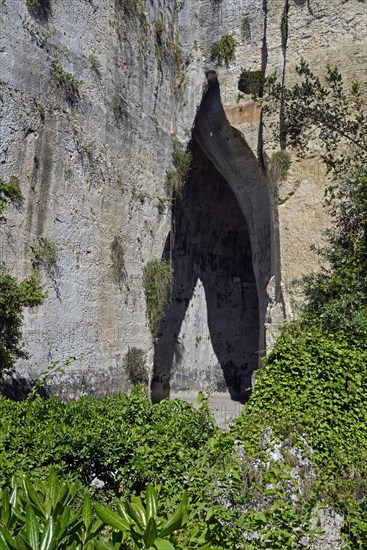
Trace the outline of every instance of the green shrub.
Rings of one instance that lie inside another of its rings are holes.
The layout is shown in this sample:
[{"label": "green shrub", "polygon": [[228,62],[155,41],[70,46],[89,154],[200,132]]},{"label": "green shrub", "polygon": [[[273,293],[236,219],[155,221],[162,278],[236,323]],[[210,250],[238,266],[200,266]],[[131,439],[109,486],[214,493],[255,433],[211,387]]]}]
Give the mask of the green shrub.
[{"label": "green shrub", "polygon": [[236,40],[232,35],[224,35],[220,40],[212,44],[210,48],[210,52],[212,59],[217,61],[218,64],[222,64],[224,62],[227,66],[231,60],[232,62],[235,58]]},{"label": "green shrub", "polygon": [[128,349],[125,359],[125,366],[129,374],[131,382],[135,385],[141,383],[148,384],[149,380],[149,375],[148,368],[145,361],[145,351],[139,348],[133,347]]},{"label": "green shrub", "polygon": [[269,174],[272,181],[276,183],[282,181],[284,181],[287,177],[288,172],[291,165],[291,156],[288,152],[283,150],[278,151],[273,153],[270,159],[269,166]]},{"label": "green shrub", "polygon": [[0,267],[0,379],[4,373],[12,371],[17,358],[25,358],[27,355],[22,346],[22,333],[23,313],[24,307],[34,307],[41,304],[46,295],[38,284],[36,273],[20,282],[19,282],[7,271],[5,267]]},{"label": "green shrub", "polygon": [[57,85],[64,91],[67,101],[73,106],[79,99],[79,88],[80,82],[70,73],[66,72],[60,64],[56,63],[53,68],[53,73],[54,79]]},{"label": "green shrub", "polygon": [[34,241],[29,244],[30,251],[30,259],[34,268],[36,269],[42,266],[47,270],[50,270],[55,264],[57,260],[57,254],[55,245],[47,236],[41,237]]},{"label": "green shrub", "polygon": [[[0,379],[6,374],[12,371],[14,367],[16,359],[28,357],[21,344],[22,334],[23,313],[24,307],[34,307],[41,304],[46,295],[38,284],[37,273],[19,282],[8,272],[4,264],[0,266]],[[0,178],[0,223],[6,222],[5,210],[11,203],[16,205],[23,199],[19,186],[19,182],[17,178],[11,177],[9,183]]]},{"label": "green shrub", "polygon": [[4,214],[5,210],[12,204],[18,206],[23,199],[23,196],[20,190],[18,177],[17,179],[13,175],[8,182],[0,178],[0,223],[6,222],[6,218]]},{"label": "green shrub", "polygon": [[168,197],[170,197],[174,191],[175,194],[180,194],[184,186],[189,173],[192,161],[192,152],[185,150],[179,142],[175,141],[173,149],[173,163],[175,167],[175,170],[169,171],[166,172],[165,185],[165,190]]},{"label": "green shrub", "polygon": [[[126,491],[141,490],[149,481],[158,484],[165,481],[167,491],[175,487],[178,491],[202,454],[205,445],[216,431],[206,409],[196,410],[187,403],[174,400],[153,405],[150,401],[145,387],[135,386],[130,395],[107,397],[100,400],[84,397],[77,401],[62,403],[56,398],[42,399],[38,397],[29,401],[16,402],[0,397],[0,430],[2,451],[0,465],[0,488],[9,484],[14,471],[25,472],[33,480],[46,479],[52,466],[58,475],[79,480],[87,487],[95,477],[104,482],[106,491],[113,489],[118,495],[123,486]],[[206,451],[206,462],[211,461],[210,452]]]},{"label": "green shrub", "polygon": [[[148,399],[146,389],[136,385],[131,394],[98,400],[85,397],[75,402],[63,403],[53,398],[45,400],[38,397],[15,403],[0,397],[0,428],[2,451],[0,463],[0,487],[10,486],[13,471],[26,472],[33,481],[41,503],[47,502],[47,480],[53,467],[64,479],[79,480],[102,506],[96,506],[97,513],[103,522],[112,526],[116,532],[111,534],[104,529],[94,540],[102,544],[128,544],[134,530],[136,544],[145,544],[143,533],[148,537],[146,526],[142,529],[137,521],[132,525],[132,508],[147,525],[151,515],[152,505],[147,510],[147,500],[154,498],[150,484],[156,485],[159,496],[160,509],[155,522],[156,529],[178,550],[212,548],[227,550],[247,548],[251,541],[260,536],[258,544],[267,533],[274,544],[277,539],[280,548],[298,548],[293,542],[309,531],[309,520],[314,501],[300,502],[294,508],[284,491],[291,481],[290,473],[281,465],[264,466],[260,479],[256,467],[238,457],[236,450],[240,441],[234,442],[234,434],[221,432],[214,426],[205,398],[198,410],[181,400],[166,400],[154,405]],[[80,520],[73,534],[83,540],[96,530],[89,499],[82,496],[82,487],[74,500],[65,503]],[[190,500],[186,510],[175,514],[184,488]],[[177,528],[172,532],[162,533],[163,517],[172,517],[170,529]],[[259,503],[268,502],[264,512],[252,511],[252,501]],[[89,484],[97,478],[104,485],[103,489],[92,489]],[[106,501],[112,501],[109,508],[105,509]],[[145,500],[144,513],[140,508]],[[103,546],[94,543],[97,549]],[[270,495],[269,484],[273,487]],[[140,497],[130,496],[141,493]]]},{"label": "green shrub", "polygon": [[265,82],[265,77],[264,72],[260,70],[256,71],[252,71],[243,69],[241,73],[238,88],[240,91],[246,94],[261,95],[262,90]]},{"label": "green shrub", "polygon": [[248,452],[254,456],[258,456],[258,446],[264,432],[271,425],[275,441],[292,437],[294,443],[310,455],[319,480],[324,479],[322,494],[326,502],[344,512],[346,519],[345,531],[352,540],[367,543],[367,522],[362,520],[364,513],[364,500],[367,489],[367,398],[365,390],[367,382],[367,332],[356,334],[339,332],[335,334],[324,332],[318,328],[296,324],[285,328],[277,341],[273,351],[266,360],[265,367],[258,372],[254,389],[235,428],[236,437],[241,437]]},{"label": "green shrub", "polygon": [[248,42],[252,41],[251,40],[251,31],[250,20],[249,16],[244,16],[242,20],[241,31],[242,29],[242,35],[244,39]]},{"label": "green shrub", "polygon": [[[111,508],[106,508],[96,503],[96,512],[99,518],[106,524],[111,526],[114,530],[113,540],[110,542],[115,542],[117,537],[120,535],[122,540],[127,539],[134,543],[134,549],[176,550],[171,542],[175,542],[174,532],[183,528],[187,522],[188,517],[187,510],[187,504],[188,500],[186,491],[183,493],[180,504],[169,520],[165,520],[158,516],[158,501],[157,492],[151,484],[148,484],[146,488],[146,495],[144,505],[141,496],[132,498],[131,502],[125,501],[118,502],[116,514]],[[105,545],[95,542],[96,550],[105,550]]]},{"label": "green shrub", "polygon": [[92,54],[89,55],[89,61],[93,69],[97,74],[99,76],[101,75],[102,65],[102,63],[101,63],[96,55],[92,53]]},{"label": "green shrub", "polygon": [[150,260],[144,268],[144,277],[143,282],[146,301],[148,321],[153,338],[156,338],[160,322],[170,297],[173,281],[173,269],[171,264],[162,260]]},{"label": "green shrub", "polygon": [[158,38],[164,31],[164,26],[162,22],[163,21],[157,20],[155,23],[155,31]]},{"label": "green shrub", "polygon": [[0,223],[7,221],[4,213],[7,207],[11,204],[16,205],[20,203],[23,198],[19,185],[19,181],[16,177],[11,177],[8,183],[0,177]]},{"label": "green shrub", "polygon": [[126,114],[126,103],[122,97],[119,95],[115,95],[117,96],[114,96],[112,104],[114,116],[116,120],[116,122],[120,122],[124,117]]}]

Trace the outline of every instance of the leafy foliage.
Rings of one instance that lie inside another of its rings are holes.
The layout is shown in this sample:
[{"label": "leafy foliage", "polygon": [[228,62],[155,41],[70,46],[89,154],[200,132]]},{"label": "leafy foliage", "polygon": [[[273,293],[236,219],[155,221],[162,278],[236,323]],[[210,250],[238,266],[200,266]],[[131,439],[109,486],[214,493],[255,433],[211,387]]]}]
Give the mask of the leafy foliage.
[{"label": "leafy foliage", "polygon": [[133,347],[128,349],[125,359],[125,365],[128,371],[130,379],[133,384],[143,383],[148,384],[149,378],[148,368],[145,361],[145,351],[139,348]]},{"label": "leafy foliage", "polygon": [[0,267],[0,376],[12,370],[16,359],[27,356],[21,344],[23,316],[23,309],[26,307],[33,307],[41,304],[46,294],[37,283],[37,274],[33,274],[19,283],[4,267]]},{"label": "leafy foliage", "polygon": [[30,257],[31,261],[34,268],[38,268],[42,266],[49,271],[56,262],[57,258],[57,254],[55,245],[47,236],[43,236],[29,244],[30,252],[31,250]]},{"label": "leafy foliage", "polygon": [[11,482],[11,493],[7,487],[0,496],[0,547],[4,550],[15,550],[24,549],[28,550],[56,549],[63,550],[75,548],[83,549],[92,548],[91,541],[101,530],[104,526],[103,522],[92,520],[92,506],[89,495],[85,494],[83,507],[77,510],[77,493],[79,489],[78,484],[58,480],[54,470],[50,470],[49,480],[38,483],[36,487],[32,485],[26,475],[14,476]]},{"label": "leafy foliage", "polygon": [[347,91],[340,73],[336,67],[328,65],[323,83],[311,70],[308,64],[303,60],[296,71],[302,80],[290,88],[283,87],[274,76],[267,79],[264,98],[266,111],[282,110],[282,126],[287,143],[296,149],[307,151],[311,135],[316,135],[323,150],[323,159],[332,179],[326,190],[326,204],[333,220],[333,226],[327,234],[329,245],[317,251],[325,261],[324,266],[318,273],[305,277],[303,283],[307,304],[303,311],[303,318],[312,323],[322,323],[327,330],[351,329],[366,330],[367,284],[367,155],[366,147],[367,123],[366,108],[359,84],[355,81]]},{"label": "leafy foliage", "polygon": [[[21,345],[23,314],[24,307],[33,307],[39,305],[45,297],[45,293],[42,290],[37,281],[37,274],[35,273],[29,277],[19,282],[9,273],[3,264],[0,268],[0,379],[5,373],[9,373],[13,369],[16,358],[27,356]],[[7,182],[0,178],[0,222],[6,222],[5,211],[8,205],[16,203],[22,199],[22,195],[19,188],[19,183],[16,178],[12,178]]]},{"label": "leafy foliage", "polygon": [[[312,462],[318,470],[318,478],[326,478],[323,490],[326,501],[343,510],[347,516],[346,531],[350,529],[349,522],[353,514],[360,522],[364,513],[367,472],[367,399],[365,391],[367,380],[367,346],[366,334],[325,333],[314,327],[295,324],[286,328],[278,339],[274,350],[268,357],[264,368],[259,371],[253,392],[236,427],[236,434],[242,436],[245,432],[244,446],[254,456],[263,431],[271,425],[279,438],[291,436],[307,452],[304,442],[304,436],[312,450]],[[365,536],[367,524],[362,522]],[[361,531],[355,540],[362,536]]]},{"label": "leafy foliage", "polygon": [[60,63],[55,63],[53,69],[53,73],[54,79],[56,83],[64,92],[66,99],[72,106],[76,104],[79,99],[79,88],[80,82],[75,78],[73,74],[65,71]]},{"label": "leafy foliage", "polygon": [[289,438],[309,455],[319,479],[323,480],[322,493],[323,500],[343,512],[345,518],[344,537],[344,548],[363,548],[367,546],[366,498],[367,494],[367,402],[365,388],[367,382],[366,311],[367,287],[366,206],[367,161],[366,142],[367,120],[359,84],[354,82],[347,92],[338,69],[329,65],[323,82],[311,70],[306,62],[302,61],[296,72],[302,80],[290,88],[284,87],[274,75],[266,80],[264,91],[265,111],[280,111],[280,123],[277,129],[278,137],[284,138],[288,145],[304,154],[308,150],[311,140],[323,150],[323,159],[331,178],[326,194],[326,203],[334,223],[328,234],[329,244],[319,252],[327,262],[320,272],[306,277],[303,282],[306,302],[300,309],[300,321],[285,328],[257,377],[254,390],[235,429],[236,434],[243,437],[245,449],[254,456],[259,456],[258,446],[265,429],[271,426],[279,440]]},{"label": "leafy foliage", "polygon": [[[139,549],[149,548],[157,550],[175,550],[173,544],[174,540],[173,533],[184,526],[187,521],[187,505],[188,499],[187,492],[183,493],[180,503],[173,515],[166,521],[162,518],[158,516],[158,500],[156,491],[152,485],[148,483],[146,490],[145,504],[144,506],[141,497],[132,497],[131,501],[120,501],[117,505],[117,513],[96,503],[96,512],[98,516],[105,524],[109,525],[115,529],[114,540],[126,536],[135,543],[134,548]],[[96,550],[103,550],[105,546],[95,541]],[[114,548],[117,546],[110,546]]]},{"label": "leafy foliage", "polygon": [[[5,399],[0,399],[0,428],[2,453],[0,457],[0,483],[8,497],[12,471],[26,472],[34,484],[40,502],[49,502],[47,478],[55,478],[54,469],[69,487],[71,477],[73,499],[56,508],[59,513],[64,514],[64,507],[69,506],[72,521],[77,520],[73,536],[85,542],[81,548],[121,548],[129,548],[133,538],[136,548],[144,548],[151,536],[157,548],[162,548],[160,538],[178,550],[250,548],[263,548],[267,530],[272,533],[270,540],[278,540],[278,548],[292,548],[291,543],[308,531],[312,505],[300,505],[294,510],[282,486],[269,493],[269,483],[274,483],[275,475],[287,482],[290,475],[265,469],[262,482],[254,473],[256,468],[247,469],[239,459],[233,434],[221,432],[214,426],[205,399],[198,410],[180,400],[166,401],[152,405],[142,387],[137,386],[131,394],[100,400],[83,398],[75,402],[63,403],[53,398],[45,400],[38,397],[15,403]],[[90,542],[93,533],[101,527],[93,519],[88,495],[83,496],[81,485],[98,500],[95,509],[100,520],[113,528],[112,534],[104,530]],[[268,498],[265,521],[260,512],[250,512],[249,503]],[[105,484],[103,489],[92,489],[91,484],[96,479]],[[40,535],[45,523],[36,512]]]},{"label": "leafy foliage", "polygon": [[30,472],[33,479],[43,478],[53,465],[57,473],[75,477],[87,486],[96,476],[109,488],[119,493],[121,487],[130,490],[139,490],[150,481],[156,483],[166,480],[166,486],[177,486],[183,483],[183,478],[206,442],[215,431],[212,421],[205,410],[197,411],[184,402],[166,401],[153,406],[148,398],[144,387],[136,386],[130,396],[126,395],[98,400],[87,398],[65,404],[53,398],[45,400],[39,398],[29,401],[14,403],[1,397],[0,402],[1,415],[0,422],[1,444],[3,452],[0,464],[0,484],[9,483],[11,472],[15,470]]},{"label": "leafy foliage", "polygon": [[151,332],[154,338],[156,339],[160,321],[170,297],[173,281],[173,267],[166,261],[157,259],[148,262],[144,269],[144,282],[143,280],[147,309],[147,314]]},{"label": "leafy foliage", "polygon": [[[241,477],[235,474],[237,460],[231,434],[222,434],[214,425],[204,402],[198,411],[186,403],[178,400],[164,401],[152,406],[143,387],[136,386],[130,395],[101,399],[83,398],[75,402],[63,403],[53,398],[45,400],[37,397],[27,401],[16,403],[0,398],[0,428],[2,453],[0,457],[0,485],[4,487],[10,484],[12,471],[27,472],[33,481],[45,480],[52,468],[65,479],[72,478],[78,480],[91,491],[90,485],[96,478],[105,485],[103,489],[94,490],[100,503],[123,495],[125,501],[132,493],[139,493],[150,483],[160,487],[159,495],[162,505],[160,516],[171,516],[177,508],[183,488],[187,489],[190,501],[188,524],[187,529],[178,533],[174,545],[178,548],[202,548],[203,544],[213,540],[213,547],[233,549],[235,541],[241,541],[241,529],[234,523],[231,529],[221,524],[222,517],[233,523],[241,515],[238,509],[231,509],[221,501],[231,503],[241,484]],[[206,520],[209,506],[213,512]]]},{"label": "leafy foliage", "polygon": [[1,178],[0,179],[0,223],[7,221],[4,213],[7,207],[11,204],[16,204],[20,202],[23,198],[19,187],[19,183],[17,178],[11,177],[8,183]]},{"label": "leafy foliage", "polygon": [[273,153],[270,159],[269,166],[269,171],[272,182],[277,182],[285,180],[287,176],[289,169],[291,165],[291,157],[288,151],[280,150]]},{"label": "leafy foliage", "polygon": [[261,96],[263,87],[265,82],[265,77],[264,72],[260,70],[254,71],[243,69],[241,73],[238,85],[238,89],[242,92],[246,94],[253,94]]},{"label": "leafy foliage", "polygon": [[296,71],[301,80],[291,87],[287,88],[279,82],[276,75],[269,76],[265,82],[264,99],[266,112],[282,112],[285,134],[289,146],[307,151],[311,143],[316,137],[325,149],[323,158],[329,171],[333,171],[334,175],[344,177],[345,173],[349,173],[348,166],[354,167],[360,165],[366,158],[367,121],[361,88],[358,82],[353,82],[349,90],[345,90],[341,74],[335,66],[327,65],[324,83],[314,74],[305,60],[301,60],[300,65],[296,67]]},{"label": "leafy foliage", "polygon": [[184,186],[189,173],[192,161],[192,152],[184,150],[184,149],[179,142],[175,141],[173,151],[173,162],[175,170],[171,171],[167,171],[166,175],[165,186],[166,194],[170,197],[173,192],[179,195]]},{"label": "leafy foliage", "polygon": [[227,65],[235,59],[236,39],[231,35],[223,35],[221,39],[211,45],[210,50],[210,54],[212,58],[219,64],[225,63]]}]

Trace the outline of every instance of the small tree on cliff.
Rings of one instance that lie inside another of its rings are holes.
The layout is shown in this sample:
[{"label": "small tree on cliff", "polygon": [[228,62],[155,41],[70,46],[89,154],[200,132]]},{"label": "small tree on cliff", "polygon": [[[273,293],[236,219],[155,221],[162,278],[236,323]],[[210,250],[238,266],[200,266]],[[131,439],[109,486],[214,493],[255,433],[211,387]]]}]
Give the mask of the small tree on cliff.
[{"label": "small tree on cliff", "polygon": [[[10,372],[14,367],[16,359],[27,355],[21,344],[23,316],[23,309],[26,307],[33,307],[39,305],[45,296],[45,294],[37,282],[37,275],[34,274],[20,282],[10,274],[3,263],[0,266],[0,378],[5,374]],[[0,223],[6,223],[5,211],[9,204],[16,204],[21,201],[22,196],[15,177],[8,182],[0,178]]]},{"label": "small tree on cliff", "polygon": [[326,260],[326,266],[318,273],[304,278],[304,291],[308,301],[304,309],[304,317],[309,320],[320,322],[328,329],[349,328],[367,328],[367,125],[366,106],[359,82],[353,82],[348,90],[337,67],[328,65],[323,81],[312,72],[308,64],[303,59],[296,70],[301,80],[292,87],[286,87],[279,83],[275,75],[266,79],[263,98],[265,112],[280,112],[280,122],[275,129],[280,141],[302,152],[307,151],[311,140],[317,140],[323,150],[322,158],[331,177],[331,181],[326,190],[326,204],[333,220],[333,226],[327,233],[329,245],[317,252]]}]

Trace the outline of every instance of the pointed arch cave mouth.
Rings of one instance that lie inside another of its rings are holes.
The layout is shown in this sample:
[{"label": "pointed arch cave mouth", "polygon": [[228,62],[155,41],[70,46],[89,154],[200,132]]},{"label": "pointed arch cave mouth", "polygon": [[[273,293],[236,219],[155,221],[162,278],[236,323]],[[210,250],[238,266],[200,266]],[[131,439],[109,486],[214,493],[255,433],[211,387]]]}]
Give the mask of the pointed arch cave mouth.
[{"label": "pointed arch cave mouth", "polygon": [[174,269],[174,282],[170,303],[160,327],[159,338],[155,349],[154,370],[151,388],[153,401],[157,402],[166,397],[204,390],[229,394],[230,399],[244,403],[247,398],[253,371],[258,367],[259,331],[259,307],[256,282],[252,262],[251,245],[246,221],[236,198],[228,183],[203,151],[194,137],[190,145],[193,160],[188,180],[181,194],[176,198],[171,232],[168,236],[164,253],[164,258],[172,261]]}]

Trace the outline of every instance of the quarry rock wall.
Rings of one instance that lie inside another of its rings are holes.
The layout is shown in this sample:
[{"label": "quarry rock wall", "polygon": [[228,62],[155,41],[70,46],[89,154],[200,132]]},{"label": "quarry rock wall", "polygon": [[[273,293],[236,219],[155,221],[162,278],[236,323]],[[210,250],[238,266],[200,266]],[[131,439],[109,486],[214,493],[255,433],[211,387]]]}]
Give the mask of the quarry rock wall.
[{"label": "quarry rock wall", "polygon": [[[309,246],[320,243],[329,220],[322,203],[326,175],[316,146],[301,158],[294,156],[287,180],[274,184],[260,165],[279,147],[258,102],[237,89],[242,69],[276,72],[290,85],[295,79],[295,67],[303,56],[320,75],[328,62],[338,65],[347,82],[366,79],[366,2],[358,0],[287,0],[186,0],[174,2],[170,0],[79,0],[40,0],[38,7],[27,7],[26,0],[4,0],[0,7],[2,30],[0,49],[1,84],[0,107],[1,126],[0,177],[18,177],[24,200],[20,209],[10,209],[7,224],[1,227],[1,259],[19,279],[33,272],[31,248],[49,242],[55,247],[56,261],[38,258],[41,281],[49,293],[41,307],[26,312],[24,336],[30,359],[18,363],[18,376],[26,378],[45,369],[50,362],[73,358],[63,374],[55,378],[53,390],[64,398],[129,390],[132,384],[126,359],[129,349],[141,348],[157,395],[183,395],[207,388],[243,402],[242,386],[249,383],[262,351],[271,346],[283,318],[293,316],[291,281],[316,268],[319,262]],[[149,260],[163,257],[167,238],[174,233],[170,255],[176,269],[173,295],[157,346],[148,328],[142,270]],[[165,190],[166,171],[174,169],[172,158],[175,139],[196,154],[185,192],[172,209]],[[235,59],[227,64],[214,62],[210,55],[210,46],[228,33],[236,39]],[[287,14],[287,41],[281,34]],[[185,307],[180,307],[180,284]]]}]

